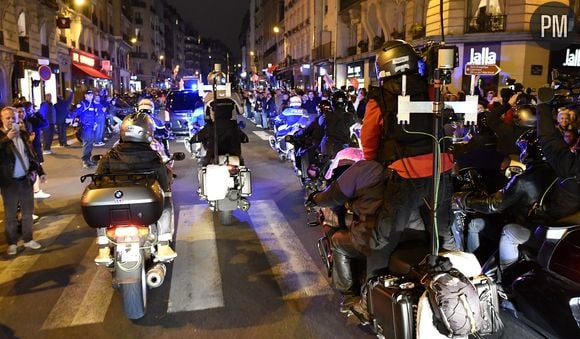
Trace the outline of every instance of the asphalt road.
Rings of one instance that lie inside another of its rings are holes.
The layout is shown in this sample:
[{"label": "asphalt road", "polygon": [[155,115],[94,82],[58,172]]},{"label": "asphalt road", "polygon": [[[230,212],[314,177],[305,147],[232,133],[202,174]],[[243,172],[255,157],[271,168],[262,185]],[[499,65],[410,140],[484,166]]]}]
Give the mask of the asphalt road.
[{"label": "asphalt road", "polygon": [[[7,243],[0,236],[0,338],[166,338],[362,338],[373,336],[368,331],[338,312],[339,297],[331,288],[317,253],[315,244],[322,231],[307,226],[302,191],[289,162],[281,162],[252,124],[246,128],[251,143],[242,146],[246,164],[252,171],[253,194],[250,198],[252,206],[248,212],[235,211],[235,223],[223,227],[196,194],[197,184],[196,161],[189,158],[175,165],[176,178],[173,195],[176,212],[176,249],[179,256],[169,268],[164,285],[148,292],[148,307],[146,317],[136,321],[127,320],[123,314],[121,296],[111,288],[111,276],[107,270],[94,265],[93,259],[96,254],[95,232],[87,226],[81,214],[79,199],[85,185],[80,183],[79,176],[91,172],[81,168],[79,143],[70,148],[54,148],[54,154],[45,156],[45,168],[49,181],[41,187],[53,197],[36,201],[36,213],[42,217],[35,225],[35,237],[44,247],[35,252],[20,246],[18,254],[11,258],[5,255]],[[182,143],[175,142],[171,145],[172,151],[185,151]],[[97,147],[93,154],[104,153],[108,147]]]}]

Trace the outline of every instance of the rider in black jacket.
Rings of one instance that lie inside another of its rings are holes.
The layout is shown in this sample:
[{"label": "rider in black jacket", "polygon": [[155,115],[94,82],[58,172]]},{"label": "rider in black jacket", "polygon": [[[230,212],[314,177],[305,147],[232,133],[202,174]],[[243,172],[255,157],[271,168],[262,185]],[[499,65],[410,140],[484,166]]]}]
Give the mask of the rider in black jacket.
[{"label": "rider in black jacket", "polygon": [[[154,137],[154,123],[151,117],[145,113],[132,113],[123,120],[120,130],[120,142],[105,155],[100,160],[95,174],[100,175],[147,171],[155,171],[161,188],[166,192],[171,192],[171,174],[162,159],[160,154],[151,147],[151,143]],[[165,198],[163,214],[158,221],[158,233],[157,260],[166,261],[175,258],[177,254],[172,249],[169,244],[173,236],[173,226],[171,221],[173,212],[171,198]],[[94,262],[100,264],[107,264],[111,262],[108,240],[105,234],[106,228],[97,228],[99,253]]]},{"label": "rider in black jacket", "polygon": [[535,130],[529,130],[518,139],[517,144],[521,151],[519,160],[526,165],[526,170],[520,175],[512,177],[505,187],[494,193],[489,195],[482,192],[461,192],[455,193],[453,199],[460,208],[485,213],[500,213],[508,210],[512,212],[512,222],[504,226],[500,241],[500,265],[504,268],[517,261],[518,257],[518,251],[517,246],[527,241],[531,235],[531,231],[538,221],[532,212],[536,204],[541,200],[544,193],[555,180],[556,175],[545,159]]}]

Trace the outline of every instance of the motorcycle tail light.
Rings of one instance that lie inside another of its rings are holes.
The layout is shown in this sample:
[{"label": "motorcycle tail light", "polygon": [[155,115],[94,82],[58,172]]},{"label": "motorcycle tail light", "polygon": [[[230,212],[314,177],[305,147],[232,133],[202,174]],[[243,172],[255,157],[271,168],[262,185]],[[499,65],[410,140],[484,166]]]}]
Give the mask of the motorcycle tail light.
[{"label": "motorcycle tail light", "polygon": [[110,238],[131,237],[142,236],[146,236],[149,232],[147,227],[133,226],[118,226],[113,228],[109,228],[107,231],[107,236]]}]

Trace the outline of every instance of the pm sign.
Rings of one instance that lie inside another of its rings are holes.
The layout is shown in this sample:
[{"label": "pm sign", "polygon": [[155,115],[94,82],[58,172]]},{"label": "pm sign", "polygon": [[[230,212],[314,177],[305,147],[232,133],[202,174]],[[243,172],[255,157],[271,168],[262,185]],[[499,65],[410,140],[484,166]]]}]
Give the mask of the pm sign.
[{"label": "pm sign", "polygon": [[578,40],[576,18],[571,7],[558,2],[549,2],[539,6],[532,15],[530,22],[530,30],[535,42],[545,48],[553,50],[560,50],[568,46]]}]

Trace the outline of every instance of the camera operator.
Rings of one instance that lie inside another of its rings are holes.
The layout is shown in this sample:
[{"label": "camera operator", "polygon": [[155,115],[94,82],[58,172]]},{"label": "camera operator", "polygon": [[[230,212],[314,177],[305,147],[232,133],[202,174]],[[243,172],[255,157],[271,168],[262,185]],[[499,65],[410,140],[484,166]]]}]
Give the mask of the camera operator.
[{"label": "camera operator", "polygon": [[[377,229],[371,241],[372,250],[367,259],[367,279],[384,273],[390,257],[397,245],[404,230],[408,227],[411,216],[415,213],[425,216],[428,208],[424,201],[430,200],[433,168],[432,139],[428,136],[421,134],[409,134],[397,123],[398,97],[402,92],[402,73],[407,75],[407,93],[413,101],[428,101],[428,89],[426,80],[419,75],[419,64],[420,57],[409,44],[401,40],[394,40],[386,43],[378,52],[375,65],[381,86],[370,91],[361,133],[361,141],[365,160],[377,160],[386,167],[387,181],[384,193],[384,202]],[[453,163],[449,154],[443,154],[441,168],[437,227],[441,243],[445,249],[455,249],[450,229],[451,220],[450,203],[452,191],[452,185],[450,173]],[[433,117],[427,114],[415,114],[405,128],[410,131],[429,133],[432,131]],[[424,220],[424,224],[432,226],[430,220]]]}]

